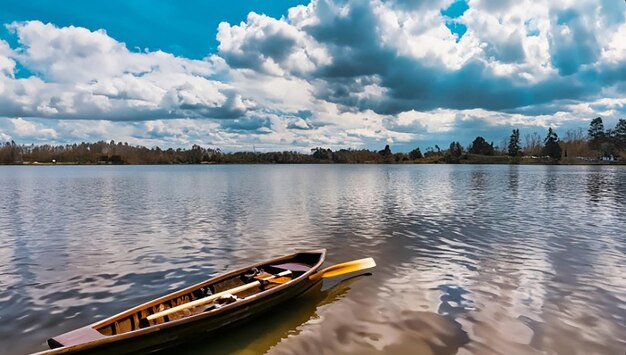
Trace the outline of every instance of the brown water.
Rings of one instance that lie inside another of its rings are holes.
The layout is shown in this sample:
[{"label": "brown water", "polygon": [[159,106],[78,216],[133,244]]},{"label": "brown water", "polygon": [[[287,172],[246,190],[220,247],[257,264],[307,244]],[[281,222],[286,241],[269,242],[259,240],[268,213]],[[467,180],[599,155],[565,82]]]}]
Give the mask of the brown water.
[{"label": "brown water", "polygon": [[369,276],[329,279],[315,289],[257,320],[185,346],[176,353],[203,354],[375,354],[622,354],[626,353],[626,168],[618,167],[419,165],[395,166],[263,166],[49,167],[0,167],[0,348],[2,353],[19,354],[44,350],[46,338],[92,322],[168,292],[234,268],[301,249],[329,248],[328,264],[369,256],[379,263]]}]

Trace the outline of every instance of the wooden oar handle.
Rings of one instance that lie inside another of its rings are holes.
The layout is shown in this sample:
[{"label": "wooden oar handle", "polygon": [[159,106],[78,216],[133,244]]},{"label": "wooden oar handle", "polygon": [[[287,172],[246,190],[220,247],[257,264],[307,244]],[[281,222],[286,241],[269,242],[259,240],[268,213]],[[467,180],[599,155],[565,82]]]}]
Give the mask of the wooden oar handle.
[{"label": "wooden oar handle", "polygon": [[[257,287],[262,285],[261,281],[254,281],[246,284],[205,297],[197,300],[182,304],[178,306],[150,315],[145,319],[152,320],[174,313],[190,308],[206,304],[218,299],[229,294],[232,295],[252,288]],[[289,275],[291,272],[289,269],[278,274],[262,279],[262,281],[266,281],[275,278]]]}]

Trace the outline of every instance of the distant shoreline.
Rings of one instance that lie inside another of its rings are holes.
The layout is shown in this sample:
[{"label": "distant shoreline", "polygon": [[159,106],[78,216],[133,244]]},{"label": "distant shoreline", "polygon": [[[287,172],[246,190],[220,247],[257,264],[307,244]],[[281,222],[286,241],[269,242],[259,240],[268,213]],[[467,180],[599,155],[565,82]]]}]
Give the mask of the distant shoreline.
[{"label": "distant shoreline", "polygon": [[327,162],[293,162],[289,163],[275,162],[212,162],[190,163],[159,163],[147,164],[143,163],[133,164],[128,163],[120,164],[116,164],[65,162],[50,163],[48,162],[28,162],[12,164],[0,164],[0,166],[101,166],[163,166],[186,165],[545,165],[576,166],[626,166],[626,161],[586,161],[580,160],[554,161],[521,159],[520,161],[514,161],[510,162],[502,161],[481,161],[471,160],[455,162],[433,161],[390,162],[363,162],[349,163]]},{"label": "distant shoreline", "polygon": [[67,144],[62,146],[42,145],[21,145],[11,142],[0,146],[0,165],[46,166],[55,165],[156,165],[249,164],[510,164],[533,165],[626,165],[626,150],[616,150],[610,154],[590,149],[589,143],[582,141],[563,143],[562,155],[560,147],[558,153],[551,154],[544,148],[537,147],[523,151],[517,147],[512,153],[494,149],[492,144],[488,144],[480,136],[466,150],[457,142],[453,142],[447,150],[428,148],[423,154],[418,147],[409,152],[393,152],[388,144],[380,151],[364,149],[346,149],[334,150],[319,147],[311,149],[309,153],[294,151],[257,152],[253,151],[224,152],[219,149],[207,148],[195,145],[188,149],[181,148],[164,150],[157,147],[150,148],[130,145],[126,143],[100,141],[93,143]]}]

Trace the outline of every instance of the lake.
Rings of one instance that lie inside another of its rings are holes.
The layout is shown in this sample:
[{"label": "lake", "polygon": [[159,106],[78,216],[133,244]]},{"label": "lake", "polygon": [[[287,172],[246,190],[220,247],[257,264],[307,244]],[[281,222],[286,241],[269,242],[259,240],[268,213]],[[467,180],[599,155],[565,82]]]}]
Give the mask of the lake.
[{"label": "lake", "polygon": [[338,354],[392,353],[455,354],[625,354],[626,337],[626,167],[594,166],[438,165],[205,165],[201,166],[74,166],[0,167],[0,349],[15,354],[46,350],[45,339],[87,324],[156,297],[234,268],[300,250],[328,248],[327,265],[370,256],[379,264],[369,275],[324,280],[323,284],[264,317],[262,322],[250,323],[186,345],[176,352],[190,354]]}]

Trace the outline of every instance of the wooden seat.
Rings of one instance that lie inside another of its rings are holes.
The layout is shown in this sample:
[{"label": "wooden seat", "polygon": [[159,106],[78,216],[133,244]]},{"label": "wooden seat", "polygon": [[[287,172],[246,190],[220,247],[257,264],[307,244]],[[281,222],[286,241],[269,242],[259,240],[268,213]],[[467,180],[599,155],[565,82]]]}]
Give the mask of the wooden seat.
[{"label": "wooden seat", "polygon": [[289,262],[291,263],[286,263],[274,265],[271,265],[271,267],[285,270],[289,270],[295,272],[306,272],[311,269],[311,266],[307,264],[294,262]]}]

